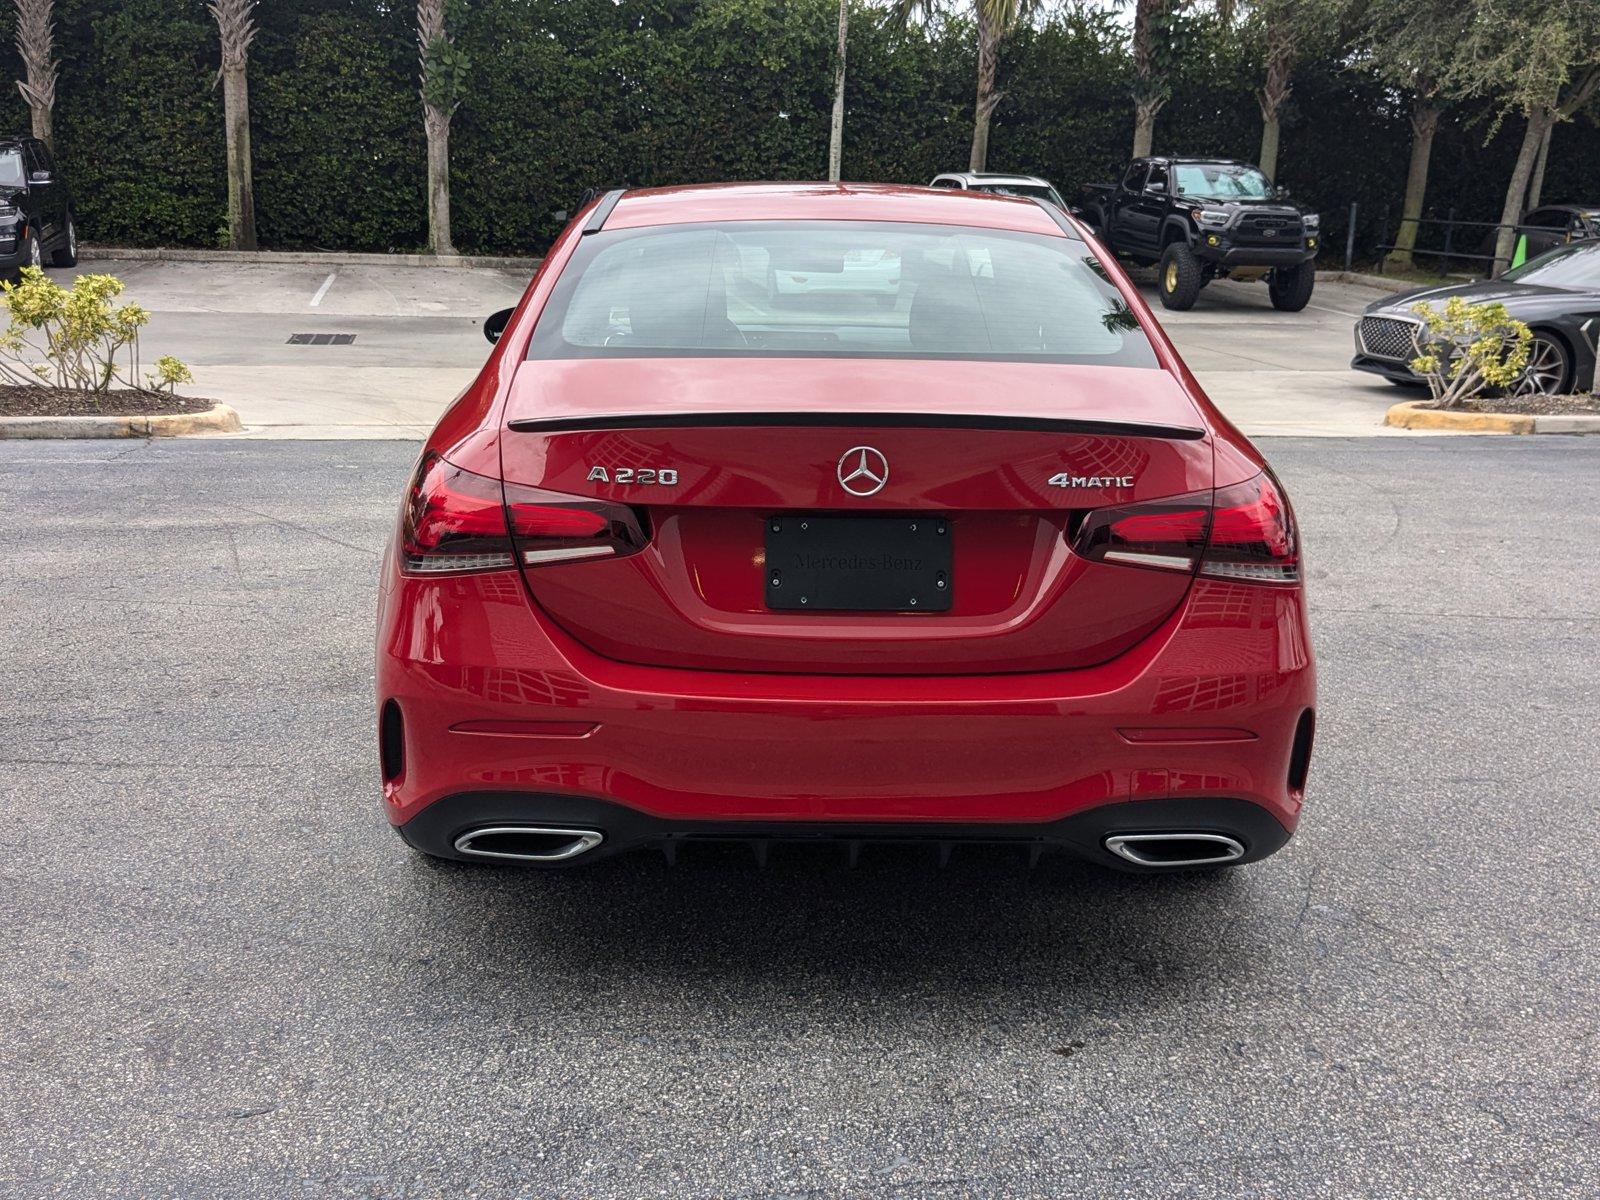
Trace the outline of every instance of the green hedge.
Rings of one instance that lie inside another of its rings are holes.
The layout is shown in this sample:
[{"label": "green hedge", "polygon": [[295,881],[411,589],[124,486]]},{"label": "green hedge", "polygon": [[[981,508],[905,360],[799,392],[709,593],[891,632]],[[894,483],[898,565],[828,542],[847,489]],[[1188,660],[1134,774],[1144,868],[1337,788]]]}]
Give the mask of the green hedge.
[{"label": "green hedge", "polygon": [[[734,179],[806,179],[825,173],[836,0],[470,0],[458,35],[471,57],[470,87],[452,127],[453,218],[457,244],[467,252],[538,253],[586,188]],[[411,5],[404,0],[273,0],[260,6],[250,70],[258,222],[264,246],[415,250],[425,241],[424,153]],[[225,222],[226,191],[215,29],[202,0],[58,0],[58,147],[87,240],[133,244],[218,245]],[[1001,58],[1002,100],[991,137],[991,166],[1050,176],[1065,193],[1117,172],[1132,138],[1125,25],[1102,13],[1067,10],[1013,38]],[[975,58],[970,26],[959,20],[895,31],[877,6],[861,6],[852,21],[845,163],[848,178],[924,182],[939,171],[966,166]],[[1404,100],[1345,67],[1347,48],[1333,35],[1298,67],[1285,123],[1280,176],[1300,198],[1325,210],[1328,241],[1342,240],[1350,202],[1359,203],[1362,248],[1386,235],[1379,218],[1397,216],[1411,134]],[[1156,149],[1253,157],[1258,146],[1260,55],[1249,34],[1200,17],[1197,42],[1156,125]],[[1430,210],[1493,220],[1522,130],[1512,119],[1486,145],[1493,107],[1462,106],[1441,125],[1430,184]],[[1558,130],[1546,179],[1547,198],[1600,201],[1600,131],[1586,118]],[[24,130],[27,113],[14,87],[0,93],[0,120]],[[0,15],[0,44],[13,79],[18,72],[9,4]]]}]

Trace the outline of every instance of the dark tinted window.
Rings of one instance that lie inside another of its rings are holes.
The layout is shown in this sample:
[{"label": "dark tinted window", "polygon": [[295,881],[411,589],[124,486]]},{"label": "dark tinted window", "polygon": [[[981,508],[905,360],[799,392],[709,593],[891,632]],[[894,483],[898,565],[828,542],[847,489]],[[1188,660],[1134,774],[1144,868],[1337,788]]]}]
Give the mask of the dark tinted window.
[{"label": "dark tinted window", "polygon": [[531,358],[667,356],[956,358],[1155,366],[1154,353],[1131,311],[1082,242],[1073,239],[967,227],[846,221],[778,222],[752,221],[611,230],[585,238],[559,279],[529,345]]},{"label": "dark tinted window", "polygon": [[1148,178],[1145,185],[1147,191],[1152,189],[1159,184],[1162,191],[1168,190],[1169,180],[1167,168],[1161,164],[1152,164]]},{"label": "dark tinted window", "polygon": [[1128,170],[1121,185],[1128,191],[1138,191],[1142,189],[1144,177],[1147,169],[1147,164],[1143,162],[1135,162]]}]

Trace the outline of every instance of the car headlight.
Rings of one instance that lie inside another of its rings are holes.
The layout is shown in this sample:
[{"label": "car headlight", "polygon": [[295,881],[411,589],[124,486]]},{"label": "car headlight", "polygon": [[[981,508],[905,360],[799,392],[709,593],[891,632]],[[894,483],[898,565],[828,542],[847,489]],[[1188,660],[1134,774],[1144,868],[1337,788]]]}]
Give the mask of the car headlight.
[{"label": "car headlight", "polygon": [[19,209],[13,206],[7,205],[0,205],[0,221],[13,220],[19,216]]},{"label": "car headlight", "polygon": [[1303,224],[1304,230],[1308,233],[1316,233],[1320,228],[1320,214],[1303,214]]},{"label": "car headlight", "polygon": [[1195,219],[1202,226],[1213,228],[1220,228],[1226,226],[1230,220],[1230,214],[1225,211],[1207,210],[1202,209],[1195,212]]}]

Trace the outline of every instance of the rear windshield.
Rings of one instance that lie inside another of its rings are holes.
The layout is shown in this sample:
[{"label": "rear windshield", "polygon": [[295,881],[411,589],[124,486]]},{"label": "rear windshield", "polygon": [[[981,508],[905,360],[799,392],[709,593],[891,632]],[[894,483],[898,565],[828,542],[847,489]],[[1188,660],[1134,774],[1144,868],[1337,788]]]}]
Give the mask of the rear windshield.
[{"label": "rear windshield", "polygon": [[1156,366],[1154,353],[1130,309],[1082,242],[1073,239],[952,226],[839,221],[696,224],[607,231],[586,237],[558,281],[529,346],[532,359],[658,356],[954,358]]}]

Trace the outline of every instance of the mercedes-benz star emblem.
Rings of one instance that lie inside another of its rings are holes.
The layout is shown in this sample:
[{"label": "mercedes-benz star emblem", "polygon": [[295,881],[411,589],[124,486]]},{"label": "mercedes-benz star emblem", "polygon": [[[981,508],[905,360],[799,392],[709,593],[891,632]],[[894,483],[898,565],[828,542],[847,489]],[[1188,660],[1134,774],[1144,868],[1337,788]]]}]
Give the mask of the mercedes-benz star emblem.
[{"label": "mercedes-benz star emblem", "polygon": [[867,497],[878,493],[887,483],[889,470],[886,458],[881,452],[871,446],[857,446],[846,451],[839,460],[837,468],[838,480],[845,490],[858,497]]}]

